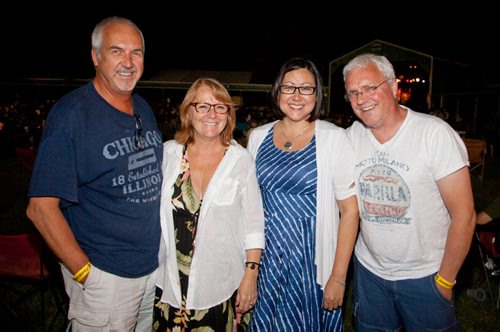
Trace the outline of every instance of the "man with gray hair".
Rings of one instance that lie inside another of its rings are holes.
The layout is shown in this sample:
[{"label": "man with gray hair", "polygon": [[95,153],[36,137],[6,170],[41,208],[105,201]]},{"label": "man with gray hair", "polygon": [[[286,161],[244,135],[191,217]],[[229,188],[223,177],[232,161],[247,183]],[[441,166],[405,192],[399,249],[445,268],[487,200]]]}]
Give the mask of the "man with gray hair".
[{"label": "man with gray hair", "polygon": [[426,330],[459,331],[459,324],[456,318],[453,296],[453,288],[457,274],[469,250],[475,226],[474,202],[468,166],[467,152],[464,143],[457,133],[443,120],[435,116],[419,113],[399,104],[397,96],[398,85],[392,64],[383,56],[371,54],[362,54],[351,60],[343,69],[346,99],[361,122],[356,121],[347,130],[355,151],[355,175],[361,221],[359,235],[355,247],[353,300],[356,331],[422,331]]},{"label": "man with gray hair", "polygon": [[96,73],[92,81],[64,96],[55,104],[49,113],[41,141],[28,194],[29,198],[27,214],[60,261],[65,287],[70,299],[68,317],[72,331],[146,331],[151,329],[160,236],[159,208],[161,187],[162,137],[151,108],[144,99],[132,92],[144,69],[144,38],[138,27],[127,18],[111,17],[99,22],[93,31],[91,54]]}]

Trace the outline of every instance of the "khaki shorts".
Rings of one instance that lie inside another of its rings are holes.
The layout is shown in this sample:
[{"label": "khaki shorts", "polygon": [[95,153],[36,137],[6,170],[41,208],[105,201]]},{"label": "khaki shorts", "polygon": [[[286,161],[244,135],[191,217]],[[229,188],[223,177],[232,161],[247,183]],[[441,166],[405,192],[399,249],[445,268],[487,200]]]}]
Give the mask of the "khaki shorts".
[{"label": "khaki shorts", "polygon": [[111,274],[92,266],[84,286],[74,280],[71,273],[61,264],[61,268],[66,290],[70,300],[68,316],[71,332],[88,331],[108,331],[112,330],[123,331],[151,331],[157,270],[150,274],[139,278],[124,278]]}]

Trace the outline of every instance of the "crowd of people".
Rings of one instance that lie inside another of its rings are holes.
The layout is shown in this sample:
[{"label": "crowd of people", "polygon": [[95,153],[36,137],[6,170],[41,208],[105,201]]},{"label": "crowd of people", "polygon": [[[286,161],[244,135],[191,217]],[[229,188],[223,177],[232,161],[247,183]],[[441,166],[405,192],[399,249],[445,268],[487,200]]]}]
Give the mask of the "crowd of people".
[{"label": "crowd of people", "polygon": [[47,115],[54,103],[54,99],[47,99],[43,101],[33,100],[28,101],[17,96],[14,100],[5,101],[0,104],[0,160],[15,156],[15,148],[30,149],[36,149],[39,143]]},{"label": "crowd of people", "polygon": [[472,241],[476,220],[466,147],[458,134],[447,122],[436,116],[417,112],[397,103],[398,84],[393,66],[384,55],[358,54],[344,67],[345,99],[354,112],[348,123],[324,120],[324,86],[316,65],[307,58],[290,58],[280,67],[272,86],[270,108],[237,113],[227,88],[216,79],[202,77],[193,82],[178,106],[169,101],[156,112],[134,89],[144,70],[145,40],[140,28],[124,17],[108,17],[97,24],[91,35],[91,58],[96,72],[92,81],[44,107],[39,116],[48,115],[27,145],[38,152],[30,184],[27,214],[58,259],[69,299],[68,321],[71,331],[188,331],[192,329],[222,331],[343,331],[343,313],[349,267],[353,267],[353,319],[357,331],[404,330],[460,331],[454,304],[454,284]]}]

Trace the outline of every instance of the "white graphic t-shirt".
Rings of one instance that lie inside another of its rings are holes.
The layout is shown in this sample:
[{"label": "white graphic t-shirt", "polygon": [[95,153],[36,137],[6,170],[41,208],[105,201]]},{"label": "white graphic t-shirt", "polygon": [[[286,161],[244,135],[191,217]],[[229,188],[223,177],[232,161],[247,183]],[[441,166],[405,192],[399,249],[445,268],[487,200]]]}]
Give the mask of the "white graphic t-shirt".
[{"label": "white graphic t-shirt", "polygon": [[380,144],[368,129],[359,122],[355,122],[347,131],[355,150],[356,161],[355,174],[361,222],[360,233],[355,248],[355,255],[362,265],[375,274],[385,279],[392,280],[423,277],[438,270],[443,254],[451,218],[439,192],[436,181],[468,165],[466,148],[461,138],[448,124],[437,117],[408,110],[407,117],[399,130],[393,138],[384,144]]}]

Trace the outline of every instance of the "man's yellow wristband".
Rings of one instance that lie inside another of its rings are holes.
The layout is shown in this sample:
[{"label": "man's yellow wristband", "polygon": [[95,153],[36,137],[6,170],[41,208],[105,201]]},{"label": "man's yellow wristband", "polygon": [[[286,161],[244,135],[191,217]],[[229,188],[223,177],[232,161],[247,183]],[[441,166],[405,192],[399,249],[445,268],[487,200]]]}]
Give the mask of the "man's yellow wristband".
[{"label": "man's yellow wristband", "polygon": [[73,279],[77,281],[78,282],[80,282],[89,274],[91,266],[90,262],[87,263],[87,264],[82,267],[79,271],[74,274]]},{"label": "man's yellow wristband", "polygon": [[435,279],[436,283],[440,285],[445,288],[452,289],[456,283],[456,280],[452,282],[449,281],[440,276],[439,274],[440,273],[436,274]]}]

